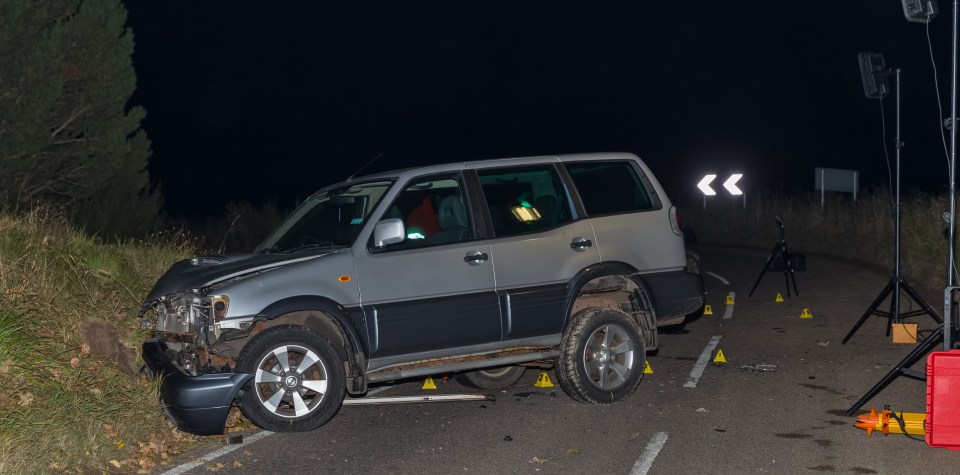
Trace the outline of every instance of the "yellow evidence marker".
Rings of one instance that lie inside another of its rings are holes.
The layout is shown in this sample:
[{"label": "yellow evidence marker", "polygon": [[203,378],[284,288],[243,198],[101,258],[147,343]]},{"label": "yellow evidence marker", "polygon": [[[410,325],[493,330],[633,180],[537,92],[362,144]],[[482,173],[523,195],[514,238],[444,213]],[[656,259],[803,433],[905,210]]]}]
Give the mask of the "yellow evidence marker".
[{"label": "yellow evidence marker", "polygon": [[554,385],[550,379],[547,372],[541,372],[534,386],[537,387],[553,387]]}]

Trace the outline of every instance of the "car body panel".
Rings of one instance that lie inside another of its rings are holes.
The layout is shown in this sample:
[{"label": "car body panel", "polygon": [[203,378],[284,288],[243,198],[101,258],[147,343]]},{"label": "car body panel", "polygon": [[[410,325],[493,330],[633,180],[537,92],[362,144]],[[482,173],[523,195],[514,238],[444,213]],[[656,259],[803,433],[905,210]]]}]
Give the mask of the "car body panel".
[{"label": "car body panel", "polygon": [[264,271],[294,263],[316,259],[322,257],[325,253],[317,253],[310,255],[270,254],[249,254],[214,256],[206,256],[182,260],[172,265],[157,281],[145,299],[148,302],[179,291],[201,288],[229,279]]},{"label": "car body panel", "polygon": [[232,295],[230,305],[232,318],[248,318],[259,314],[267,307],[276,301],[296,296],[312,295],[321,296],[345,306],[351,306],[360,304],[360,292],[350,249],[342,249],[334,253],[325,254],[316,259],[300,261],[270,271],[268,278],[239,280],[217,289],[218,293],[228,293]]},{"label": "car body panel", "polygon": [[569,283],[582,269],[601,261],[596,245],[583,246],[579,251],[571,247],[571,243],[578,240],[596,241],[588,220],[577,220],[545,232],[495,239],[491,244],[497,290],[504,300],[504,322],[505,338],[510,339],[560,333],[565,320],[564,310],[567,304]]}]

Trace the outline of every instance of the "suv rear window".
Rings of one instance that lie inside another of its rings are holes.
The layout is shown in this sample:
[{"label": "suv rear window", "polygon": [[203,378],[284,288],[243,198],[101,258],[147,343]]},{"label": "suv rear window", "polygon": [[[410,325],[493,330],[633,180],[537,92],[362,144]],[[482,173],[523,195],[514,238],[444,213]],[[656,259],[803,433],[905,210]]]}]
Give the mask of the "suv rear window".
[{"label": "suv rear window", "polygon": [[630,162],[575,162],[564,164],[574,183],[581,197],[587,213],[591,215],[596,215],[648,210],[657,208],[642,180]]}]

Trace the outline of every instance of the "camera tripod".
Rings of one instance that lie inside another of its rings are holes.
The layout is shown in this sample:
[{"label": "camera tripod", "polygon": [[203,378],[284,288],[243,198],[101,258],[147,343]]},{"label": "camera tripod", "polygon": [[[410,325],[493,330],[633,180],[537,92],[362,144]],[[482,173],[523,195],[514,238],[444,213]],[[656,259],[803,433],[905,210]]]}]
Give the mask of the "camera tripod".
[{"label": "camera tripod", "polygon": [[782,216],[776,215],[776,221],[779,228],[780,238],[775,244],[751,290],[748,295],[748,298],[752,296],[759,283],[767,271],[773,263],[778,261],[783,263],[786,288],[788,297],[790,297],[790,283],[793,283],[794,294],[799,295],[795,279],[793,263],[784,238],[784,225]]}]

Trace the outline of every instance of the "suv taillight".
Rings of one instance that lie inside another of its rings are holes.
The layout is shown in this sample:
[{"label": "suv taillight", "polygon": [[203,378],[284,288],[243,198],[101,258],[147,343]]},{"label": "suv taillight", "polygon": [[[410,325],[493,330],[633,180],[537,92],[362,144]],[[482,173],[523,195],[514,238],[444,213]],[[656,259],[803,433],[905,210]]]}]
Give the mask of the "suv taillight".
[{"label": "suv taillight", "polygon": [[672,206],[669,211],[670,221],[671,228],[674,234],[681,236],[682,234],[681,228],[682,224],[681,218],[679,212],[676,207]]}]

